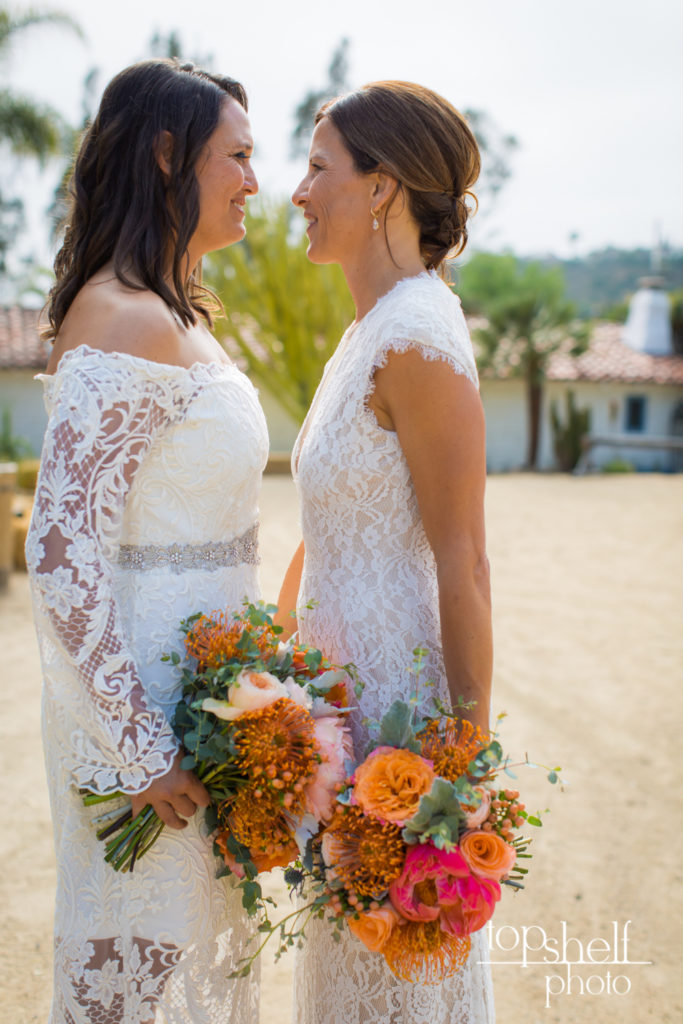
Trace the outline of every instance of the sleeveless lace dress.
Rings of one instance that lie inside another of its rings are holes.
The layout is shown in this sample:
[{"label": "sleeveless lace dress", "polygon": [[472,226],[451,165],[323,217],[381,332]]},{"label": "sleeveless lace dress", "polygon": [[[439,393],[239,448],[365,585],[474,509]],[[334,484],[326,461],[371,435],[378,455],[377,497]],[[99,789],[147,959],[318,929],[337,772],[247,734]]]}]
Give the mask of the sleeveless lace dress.
[{"label": "sleeveless lace dress", "polygon": [[253,932],[230,881],[214,877],[218,866],[199,811],[183,831],[167,829],[130,874],[117,874],[103,860],[103,845],[96,840],[91,820],[113,804],[84,809],[78,787],[134,793],[168,771],[177,745],[168,721],[180,695],[179,670],[159,657],[182,648],[179,621],[200,609],[239,608],[245,596],[257,598],[257,497],[268,448],[265,420],[252,385],[235,367],[217,363],[182,368],[82,346],[64,355],[54,376],[43,376],[49,420],[26,551],[43,669],[43,736],[58,866],[52,1024],[254,1024],[258,1019],[258,976],[230,981],[227,976]]},{"label": "sleeveless lace dress", "polygon": [[[298,606],[301,638],[322,648],[335,663],[354,662],[366,687],[351,722],[357,752],[363,752],[368,735],[362,719],[380,717],[396,698],[406,698],[411,692],[412,649],[422,645],[430,651],[423,679],[434,679],[442,696],[449,696],[441,651],[437,585],[434,558],[424,532],[408,467],[395,433],[381,429],[366,403],[374,388],[374,371],[385,364],[388,352],[417,349],[426,360],[440,359],[478,384],[470,340],[458,299],[435,274],[426,273],[400,281],[364,318],[347,330],[326,369],[293,453],[293,469],[300,497],[305,556]],[[493,1024],[494,1012],[485,931],[473,935],[470,959],[460,972],[440,985],[412,985],[398,981],[379,955],[372,953],[346,929],[339,944],[325,922],[315,922],[296,958],[294,1021],[298,1024]]]}]

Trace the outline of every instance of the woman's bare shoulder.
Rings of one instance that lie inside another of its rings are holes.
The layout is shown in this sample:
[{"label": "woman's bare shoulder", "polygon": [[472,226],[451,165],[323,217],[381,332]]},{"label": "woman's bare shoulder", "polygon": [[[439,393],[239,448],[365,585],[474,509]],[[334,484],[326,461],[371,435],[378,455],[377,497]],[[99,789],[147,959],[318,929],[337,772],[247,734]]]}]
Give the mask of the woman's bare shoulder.
[{"label": "woman's bare shoulder", "polygon": [[96,275],[76,296],[60,328],[47,369],[48,374],[53,372],[64,353],[83,344],[107,352],[120,352],[163,363],[182,363],[181,330],[169,308],[159,296],[148,290],[138,290],[125,287],[115,277]]}]

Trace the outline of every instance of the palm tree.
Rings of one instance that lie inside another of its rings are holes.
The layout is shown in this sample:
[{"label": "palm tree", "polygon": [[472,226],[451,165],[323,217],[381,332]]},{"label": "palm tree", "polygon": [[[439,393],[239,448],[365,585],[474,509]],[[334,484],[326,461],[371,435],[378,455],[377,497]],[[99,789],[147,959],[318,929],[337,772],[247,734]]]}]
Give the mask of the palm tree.
[{"label": "palm tree", "polygon": [[[8,143],[12,151],[19,155],[31,155],[41,160],[60,151],[62,142],[62,120],[59,114],[47,105],[38,104],[32,98],[14,93],[11,89],[5,87],[0,90],[0,142]],[[57,11],[45,11],[30,9],[20,14],[14,14],[4,5],[0,10],[0,63],[6,60],[18,35],[29,28],[42,25],[53,25],[68,29],[82,38],[82,31],[76,22],[68,14]]]},{"label": "palm tree", "polygon": [[[8,87],[0,87],[0,143],[18,157],[30,156],[44,162],[48,157],[67,150],[71,144],[72,138],[61,116],[48,105],[38,103],[30,97],[16,93]],[[0,66],[6,62],[17,39],[27,29],[44,25],[66,28],[82,39],[82,31],[76,22],[67,14],[57,11],[41,11],[33,8],[16,15],[6,6],[0,6]],[[17,197],[6,197],[0,187],[0,273],[6,270],[6,254],[23,225],[23,201]]]},{"label": "palm tree", "polygon": [[520,263],[514,256],[477,253],[464,268],[458,291],[468,312],[482,314],[488,323],[473,332],[474,341],[479,343],[478,363],[482,369],[491,368],[500,373],[524,378],[526,384],[528,429],[527,467],[536,468],[539,446],[543,387],[550,355],[561,348],[575,356],[586,349],[588,342],[588,327],[578,320],[575,306],[566,296],[564,277],[560,268],[545,268],[538,263]]}]

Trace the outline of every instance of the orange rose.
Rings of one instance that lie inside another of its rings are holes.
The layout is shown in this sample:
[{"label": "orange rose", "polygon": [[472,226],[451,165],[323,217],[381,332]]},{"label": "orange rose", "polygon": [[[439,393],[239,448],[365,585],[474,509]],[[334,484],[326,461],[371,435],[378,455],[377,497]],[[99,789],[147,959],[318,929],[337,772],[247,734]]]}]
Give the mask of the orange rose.
[{"label": "orange rose", "polygon": [[516,850],[495,833],[478,830],[472,830],[464,834],[459,841],[460,850],[468,866],[473,874],[498,881],[509,874],[516,861]]},{"label": "orange rose", "polygon": [[401,826],[416,813],[421,796],[430,791],[435,775],[431,765],[419,755],[406,750],[389,747],[379,747],[368,756],[355,772],[352,802],[360,806],[364,813]]},{"label": "orange rose", "polygon": [[379,952],[388,940],[394,928],[399,922],[399,916],[391,906],[387,906],[361,913],[358,919],[353,916],[347,918],[348,927],[356,937],[360,939],[370,951]]}]

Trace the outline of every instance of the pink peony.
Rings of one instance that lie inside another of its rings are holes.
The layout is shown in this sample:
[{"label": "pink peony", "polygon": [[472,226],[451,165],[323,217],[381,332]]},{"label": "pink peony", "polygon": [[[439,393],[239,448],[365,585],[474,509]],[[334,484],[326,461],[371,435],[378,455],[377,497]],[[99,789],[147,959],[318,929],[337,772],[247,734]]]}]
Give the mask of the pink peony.
[{"label": "pink peony", "polygon": [[490,879],[477,878],[471,874],[464,878],[458,879],[451,891],[452,902],[443,902],[440,909],[440,923],[442,930],[454,935],[466,935],[481,929],[494,913],[495,904],[501,897],[500,884]]},{"label": "pink peony", "polygon": [[409,847],[403,870],[399,878],[392,883],[389,892],[391,903],[402,916],[410,920],[421,921],[439,920],[442,930],[454,935],[466,935],[481,928],[493,914],[495,902],[500,898],[500,887],[497,882],[473,876],[458,847],[447,853],[429,843]]},{"label": "pink peony", "polygon": [[432,844],[409,846],[401,876],[391,884],[389,893],[392,904],[403,916],[411,920],[420,921],[435,920],[439,915],[439,905],[444,897],[449,900],[453,898],[455,880],[469,876],[469,869],[457,848],[449,852],[438,849]]},{"label": "pink peony", "polygon": [[338,784],[343,783],[345,778],[345,761],[352,756],[351,740],[348,731],[344,726],[344,720],[336,716],[327,716],[314,719],[314,733],[317,746],[322,760],[316,769],[315,775],[305,791],[306,811],[322,822],[329,822],[334,811]]}]

